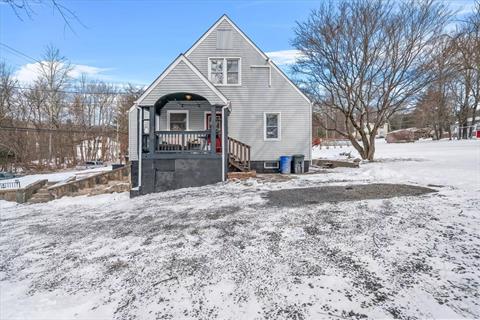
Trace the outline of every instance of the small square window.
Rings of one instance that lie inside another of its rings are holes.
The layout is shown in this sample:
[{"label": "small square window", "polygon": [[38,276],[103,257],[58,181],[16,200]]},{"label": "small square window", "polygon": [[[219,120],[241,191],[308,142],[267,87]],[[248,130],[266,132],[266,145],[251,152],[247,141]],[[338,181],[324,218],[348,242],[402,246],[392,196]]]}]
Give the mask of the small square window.
[{"label": "small square window", "polygon": [[265,161],[264,164],[264,168],[267,169],[279,169],[279,162],[277,161]]},{"label": "small square window", "polygon": [[169,130],[174,131],[187,131],[188,129],[188,114],[185,112],[169,112],[168,115],[169,126]]}]

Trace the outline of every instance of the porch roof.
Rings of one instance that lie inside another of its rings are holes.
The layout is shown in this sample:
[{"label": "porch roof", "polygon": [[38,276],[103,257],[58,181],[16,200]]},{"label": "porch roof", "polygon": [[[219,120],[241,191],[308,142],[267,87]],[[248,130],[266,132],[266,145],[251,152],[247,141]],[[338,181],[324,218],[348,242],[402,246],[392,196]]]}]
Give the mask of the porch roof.
[{"label": "porch roof", "polygon": [[188,93],[198,95],[206,99],[211,105],[227,105],[228,99],[194,66],[182,53],[147,89],[141,97],[136,102],[137,105],[144,106],[152,106],[160,99],[165,96],[177,93]]}]

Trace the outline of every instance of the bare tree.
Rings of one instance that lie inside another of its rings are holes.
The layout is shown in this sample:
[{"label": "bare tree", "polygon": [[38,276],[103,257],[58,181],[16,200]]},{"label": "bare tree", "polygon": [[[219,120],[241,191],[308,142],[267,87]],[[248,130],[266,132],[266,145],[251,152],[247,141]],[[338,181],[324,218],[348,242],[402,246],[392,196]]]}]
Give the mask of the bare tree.
[{"label": "bare tree", "polygon": [[5,64],[0,64],[0,168],[25,171],[34,170],[47,170],[76,165],[77,161],[102,160],[109,162],[121,160],[121,156],[126,154],[128,142],[127,126],[128,122],[127,112],[135,100],[141,95],[141,91],[132,86],[121,87],[103,81],[88,79],[84,76],[79,79],[71,79],[72,67],[68,59],[62,56],[57,49],[51,47],[46,50],[45,56],[36,63],[38,76],[32,83],[19,83],[15,81],[11,69]]},{"label": "bare tree", "polygon": [[76,14],[74,12],[57,0],[0,0],[0,1],[9,5],[15,14],[19,18],[17,19],[23,20],[23,16],[26,16],[31,19],[35,13],[34,7],[41,4],[50,6],[51,8],[61,16],[65,24],[65,27],[70,29],[74,33],[74,29],[72,23],[76,22],[83,25]]},{"label": "bare tree", "polygon": [[70,74],[72,70],[71,64],[65,57],[61,55],[59,50],[53,47],[49,46],[46,50],[45,54],[38,68],[39,75],[34,84],[44,93],[46,97],[44,105],[46,115],[48,115],[49,121],[54,127],[58,128],[61,122],[62,114],[66,107],[64,102],[65,98],[65,91],[69,88],[71,79]]},{"label": "bare tree", "polygon": [[441,80],[440,83],[433,83],[420,98],[412,114],[415,121],[415,126],[419,128],[425,128],[433,130],[433,138],[438,140],[444,137],[445,133],[448,133],[448,137],[451,139],[452,135],[451,130],[451,126],[453,123],[453,109],[451,100],[446,89],[446,86]]},{"label": "bare tree", "polygon": [[458,126],[457,138],[461,139],[470,137],[476,120],[476,115],[480,98],[480,2],[477,2],[474,11],[458,24],[454,33],[450,36],[448,52],[450,68],[453,71],[447,82],[449,92],[453,100],[453,106]]},{"label": "bare tree", "polygon": [[14,109],[14,99],[16,91],[17,81],[13,76],[13,70],[6,65],[5,62],[1,62],[0,65],[0,124],[2,124],[6,118]]},{"label": "bare tree", "polygon": [[434,139],[441,139],[447,131],[450,140],[452,136],[451,127],[453,123],[453,105],[452,96],[450,90],[450,82],[455,79],[457,72],[453,59],[450,37],[444,36],[437,44],[432,53],[433,57],[431,65],[431,71],[435,74],[435,78],[421,95],[415,107],[413,115],[416,120],[416,126],[422,128],[428,128],[432,130]]},{"label": "bare tree", "polygon": [[433,52],[439,40],[450,14],[443,3],[430,1],[408,1],[397,3],[378,0],[370,0],[344,1],[333,1],[321,5],[319,9],[312,12],[306,21],[297,23],[293,44],[303,55],[292,69],[299,77],[299,81],[316,101],[318,106],[326,116],[340,112],[343,117],[343,128],[326,128],[340,134],[351,141],[363,159],[373,160],[375,151],[375,137],[379,128],[394,114],[412,104],[412,99],[428,85],[435,77],[435,73],[431,71]]}]

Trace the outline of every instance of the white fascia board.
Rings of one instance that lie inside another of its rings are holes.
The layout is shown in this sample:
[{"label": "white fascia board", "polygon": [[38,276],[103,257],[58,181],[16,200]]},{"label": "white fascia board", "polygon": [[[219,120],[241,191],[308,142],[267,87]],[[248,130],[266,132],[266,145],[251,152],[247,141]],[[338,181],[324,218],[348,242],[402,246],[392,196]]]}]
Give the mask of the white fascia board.
[{"label": "white fascia board", "polygon": [[170,64],[167,68],[147,89],[142,95],[135,103],[137,105],[141,105],[143,100],[147,97],[156,86],[170,73],[180,62],[184,62],[207,86],[227,105],[228,100],[218,89],[214,87],[212,83],[206,79],[204,75],[182,54],[177,57],[177,58],[174,62]]},{"label": "white fascia board", "polygon": [[132,106],[132,107],[129,108],[128,113],[129,113],[136,109],[137,105],[135,102]]}]

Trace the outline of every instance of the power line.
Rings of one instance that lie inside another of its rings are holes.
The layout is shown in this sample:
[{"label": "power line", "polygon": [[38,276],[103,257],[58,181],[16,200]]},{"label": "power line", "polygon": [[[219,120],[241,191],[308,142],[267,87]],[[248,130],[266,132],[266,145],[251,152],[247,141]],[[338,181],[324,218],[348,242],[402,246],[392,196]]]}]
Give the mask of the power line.
[{"label": "power line", "polygon": [[[93,134],[91,133],[98,134],[116,134],[117,130],[114,128],[105,129],[99,128],[87,128],[86,130],[64,129],[60,129],[38,128],[20,127],[4,126],[0,126],[0,130],[7,131],[23,131],[48,132],[70,133]],[[129,133],[122,131],[118,131],[119,134],[123,134],[125,135]]]},{"label": "power line", "polygon": [[31,60],[38,63],[42,64],[42,62],[20,51],[4,43],[0,42],[0,45],[4,46],[6,48],[11,52],[18,56],[22,56],[24,58],[28,58],[26,59]]},{"label": "power line", "polygon": [[34,88],[18,86],[12,86],[12,88],[23,90],[37,91],[46,92],[52,92],[59,93],[74,94],[95,95],[109,94],[116,95],[132,95],[132,93],[124,92],[110,92],[102,91],[90,92],[86,92],[71,90],[54,90],[38,88]]},{"label": "power line", "polygon": [[[23,52],[8,45],[0,41],[0,45],[4,47],[12,53],[18,57],[22,57],[26,60],[30,60],[34,62],[39,63],[41,66],[45,64],[45,62],[43,62],[28,55]],[[146,84],[130,83],[133,85],[139,87],[143,87],[147,86]],[[114,82],[112,83],[123,84],[131,84],[128,82]],[[74,63],[73,63],[73,65],[78,65]]]}]

